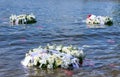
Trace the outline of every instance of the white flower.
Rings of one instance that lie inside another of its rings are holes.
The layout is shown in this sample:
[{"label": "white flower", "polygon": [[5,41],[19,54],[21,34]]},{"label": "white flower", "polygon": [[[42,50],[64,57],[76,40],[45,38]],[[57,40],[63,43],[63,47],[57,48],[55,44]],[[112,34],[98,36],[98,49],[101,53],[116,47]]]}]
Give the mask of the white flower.
[{"label": "white flower", "polygon": [[58,46],[56,46],[56,50],[60,51],[61,49],[62,51],[62,47],[64,46],[60,45]]},{"label": "white flower", "polygon": [[39,61],[40,60],[39,57],[35,56],[34,59],[34,65],[38,65],[37,64]]},{"label": "white flower", "polygon": [[79,51],[75,50],[72,50],[71,55],[75,56],[76,57],[78,53],[77,52]]},{"label": "white flower", "polygon": [[48,63],[51,64],[55,63],[54,62],[54,58],[53,57],[49,57],[48,59]]},{"label": "white flower", "polygon": [[48,43],[47,48],[51,50],[54,49],[55,49],[55,45],[49,45]]},{"label": "white flower", "polygon": [[79,56],[84,57],[85,56],[82,49],[81,51],[80,49],[79,54]]},{"label": "white flower", "polygon": [[45,59],[43,59],[39,61],[41,64],[46,64],[47,63]]},{"label": "white flower", "polygon": [[23,64],[21,65],[27,66],[29,66],[27,65],[31,62],[32,58],[31,56],[26,56],[24,60],[20,62]]},{"label": "white flower", "polygon": [[52,64],[48,64],[47,67],[49,69],[53,69],[53,65]]},{"label": "white flower", "polygon": [[62,50],[62,52],[64,52],[68,51],[68,47],[63,47]]}]

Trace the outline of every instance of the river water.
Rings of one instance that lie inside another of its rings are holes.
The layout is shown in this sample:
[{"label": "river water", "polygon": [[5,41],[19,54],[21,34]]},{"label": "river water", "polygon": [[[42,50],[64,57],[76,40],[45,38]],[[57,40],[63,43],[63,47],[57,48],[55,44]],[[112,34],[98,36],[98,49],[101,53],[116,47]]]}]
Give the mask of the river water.
[{"label": "river water", "polygon": [[[120,1],[118,0],[0,0],[0,77],[64,77],[68,76],[79,77],[120,77]],[[77,46],[83,49],[86,54],[86,58],[84,62],[83,66],[80,67],[80,69],[68,70],[61,69],[51,70],[43,70],[35,68],[26,68],[22,66],[20,62],[24,59],[25,53],[29,50],[37,47],[40,45],[45,46],[47,43],[61,45],[59,44]],[[114,24],[111,26],[92,26],[86,25],[84,21],[86,18],[87,14],[92,14],[105,16],[109,16],[113,18]],[[35,14],[35,15],[37,19],[37,23],[28,25],[16,25],[12,26],[9,22],[9,16],[12,14],[25,14],[25,13],[29,14],[31,13]]]}]

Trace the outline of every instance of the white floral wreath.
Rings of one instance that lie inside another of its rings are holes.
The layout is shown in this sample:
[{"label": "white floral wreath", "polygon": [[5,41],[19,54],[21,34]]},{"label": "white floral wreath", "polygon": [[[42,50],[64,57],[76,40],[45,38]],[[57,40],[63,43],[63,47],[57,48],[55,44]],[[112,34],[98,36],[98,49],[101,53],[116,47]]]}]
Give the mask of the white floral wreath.
[{"label": "white floral wreath", "polygon": [[64,68],[71,68],[69,67],[75,68],[79,68],[82,63],[85,56],[82,50],[79,50],[78,48],[71,46],[73,45],[69,46],[65,46],[59,45],[60,46],[53,45],[49,45],[49,44],[43,48],[41,46],[37,48],[31,50],[27,53],[26,54],[25,59],[20,62],[25,66],[29,66],[27,67],[34,66],[38,66],[39,68],[43,68],[54,69],[59,67]]}]

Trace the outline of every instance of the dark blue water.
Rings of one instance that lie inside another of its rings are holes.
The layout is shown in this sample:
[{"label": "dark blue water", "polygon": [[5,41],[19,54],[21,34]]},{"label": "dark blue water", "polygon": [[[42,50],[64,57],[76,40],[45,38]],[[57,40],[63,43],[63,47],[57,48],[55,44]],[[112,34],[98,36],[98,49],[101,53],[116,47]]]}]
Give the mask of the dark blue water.
[{"label": "dark blue water", "polygon": [[[87,54],[86,59],[86,64],[88,60],[88,65],[85,65],[81,67],[82,68],[76,70],[72,70],[73,74],[72,76],[75,77],[81,77],[79,76],[86,77],[120,77],[120,1],[116,0],[63,0],[0,0],[0,77],[65,77],[69,75],[62,69],[50,70],[43,70],[35,68],[24,68],[20,63],[21,60],[23,60],[25,53],[30,49],[32,49],[41,45],[43,46],[47,44],[47,43],[54,44],[72,45],[84,48],[84,52]],[[104,26],[95,27],[87,25],[83,22],[88,14],[93,14],[98,15],[109,16],[113,18],[114,22],[113,26]],[[15,25],[13,26],[9,24],[9,16],[12,14],[26,14],[26,13],[30,14],[31,13],[35,14],[36,17],[38,22],[34,24],[26,25]]]}]

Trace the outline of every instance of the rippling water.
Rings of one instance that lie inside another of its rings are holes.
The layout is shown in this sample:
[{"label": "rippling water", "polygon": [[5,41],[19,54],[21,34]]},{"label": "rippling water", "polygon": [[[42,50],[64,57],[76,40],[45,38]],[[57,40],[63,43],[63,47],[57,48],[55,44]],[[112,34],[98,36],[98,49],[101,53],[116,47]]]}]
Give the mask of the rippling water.
[{"label": "rippling water", "polygon": [[[0,77],[39,77],[37,76],[44,77],[64,77],[69,76],[78,77],[82,76],[83,77],[120,77],[120,23],[120,1],[118,0],[65,0],[0,0]],[[75,46],[83,47],[84,52],[87,54],[86,59],[83,66],[80,69],[68,71],[62,69],[50,70],[43,70],[35,68],[26,68],[21,65],[20,62],[24,57],[25,53],[30,49],[37,47],[40,45],[44,46],[48,43],[53,44],[58,44],[69,45],[71,44]],[[38,22],[34,24],[28,25],[19,25],[11,26],[9,23],[9,16],[12,14],[22,14],[25,13],[33,13],[36,15],[37,19]],[[93,14],[98,15],[109,16],[113,18],[114,22],[113,26],[100,26],[92,27],[88,25],[87,25],[83,22],[88,14]]]}]

